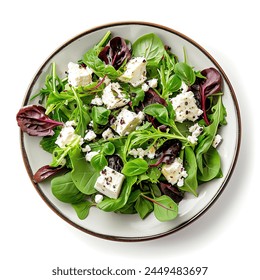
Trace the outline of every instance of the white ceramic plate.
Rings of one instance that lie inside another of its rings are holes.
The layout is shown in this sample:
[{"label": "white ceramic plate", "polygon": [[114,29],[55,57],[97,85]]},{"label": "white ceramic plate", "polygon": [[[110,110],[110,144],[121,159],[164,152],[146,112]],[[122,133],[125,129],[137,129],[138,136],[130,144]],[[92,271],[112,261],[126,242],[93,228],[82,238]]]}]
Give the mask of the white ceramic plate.
[{"label": "white ceramic plate", "polygon": [[[43,64],[33,79],[26,94],[24,101],[23,106],[29,104],[30,97],[39,91],[44,85],[45,76],[50,72],[52,62],[56,62],[58,75],[64,76],[64,72],[69,61],[78,61],[86,51],[102,38],[106,31],[110,30],[113,34],[133,41],[142,35],[151,32],[155,33],[162,39],[165,44],[170,46],[172,51],[181,59],[183,58],[183,48],[185,48],[188,55],[188,60],[190,65],[194,65],[197,70],[201,70],[209,67],[213,67],[217,68],[223,77],[224,84],[223,88],[224,94],[223,101],[227,109],[228,115],[227,117],[228,125],[222,129],[221,134],[224,140],[219,148],[222,161],[223,178],[214,180],[199,187],[199,195],[197,198],[191,195],[186,195],[179,205],[179,214],[178,218],[172,221],[163,223],[156,220],[152,214],[143,221],[136,215],[123,215],[112,213],[107,213],[91,207],[89,216],[84,220],[79,220],[73,208],[69,205],[58,201],[51,193],[49,182],[38,184],[32,182],[40,195],[53,211],[66,221],[77,228],[87,233],[103,238],[120,241],[139,241],[157,238],[174,232],[188,225],[203,214],[213,203],[223,191],[229,180],[236,163],[239,150],[241,134],[241,125],[239,109],[235,94],[230,82],[221,67],[209,53],[194,41],[186,36],[176,31],[166,27],[150,23],[138,22],[124,22],[122,23],[112,23],[89,30],[73,38],[56,50]],[[42,166],[48,164],[51,160],[51,155],[43,151],[39,146],[39,137],[31,137],[25,134],[21,133],[21,142],[22,152],[26,168],[31,179],[34,173]]]}]

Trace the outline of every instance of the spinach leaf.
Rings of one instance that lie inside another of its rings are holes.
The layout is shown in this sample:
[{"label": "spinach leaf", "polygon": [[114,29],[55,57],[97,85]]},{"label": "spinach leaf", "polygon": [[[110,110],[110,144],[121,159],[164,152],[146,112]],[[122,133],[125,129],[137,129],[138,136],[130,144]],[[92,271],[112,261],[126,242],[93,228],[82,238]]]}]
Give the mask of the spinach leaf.
[{"label": "spinach leaf", "polygon": [[113,155],[115,151],[115,147],[113,143],[109,142],[107,142],[103,145],[102,150],[105,155]]},{"label": "spinach leaf", "polygon": [[225,124],[225,120],[226,112],[225,108],[222,103],[222,99],[220,95],[217,102],[212,108],[212,112],[214,113],[210,115],[210,119],[212,120],[212,123],[204,128],[202,136],[200,141],[195,151],[196,155],[197,164],[200,171],[203,176],[204,169],[203,171],[203,160],[202,155],[208,151],[212,144],[214,138],[218,130],[220,124]]},{"label": "spinach leaf", "polygon": [[184,62],[179,62],[175,64],[174,71],[177,76],[186,84],[189,86],[190,86],[195,83],[196,77],[195,73],[191,66]]},{"label": "spinach leaf", "polygon": [[127,176],[134,176],[139,175],[147,171],[148,167],[148,163],[144,160],[140,158],[138,158],[127,162],[124,166],[122,170],[122,173]]},{"label": "spinach leaf", "polygon": [[94,205],[93,203],[87,200],[85,201],[83,201],[75,204],[74,202],[72,205],[72,206],[76,212],[79,219],[83,220],[88,216],[90,208]]},{"label": "spinach leaf", "polygon": [[101,171],[104,167],[108,165],[108,163],[103,153],[98,153],[100,154],[95,155],[91,160],[90,162],[92,166],[97,171]]},{"label": "spinach leaf", "polygon": [[71,172],[69,172],[64,175],[56,177],[51,181],[51,189],[54,196],[59,200],[66,203],[76,203],[80,202],[85,199],[86,195],[80,192],[76,186],[75,185],[72,179]]},{"label": "spinach leaf", "polygon": [[83,193],[89,195],[90,195],[97,192],[94,188],[94,186],[96,181],[99,176],[99,172],[95,170],[89,162],[87,162],[85,158],[80,149],[81,148],[76,148],[72,150],[71,150],[69,154],[72,166],[72,170],[71,175],[72,175],[72,179],[77,188]]},{"label": "spinach leaf", "polygon": [[150,115],[154,117],[161,123],[167,125],[169,124],[169,120],[167,108],[161,104],[151,104],[147,106],[146,106],[143,111],[146,114]]},{"label": "spinach leaf", "polygon": [[106,197],[99,203],[98,202],[97,207],[104,211],[109,212],[113,211],[117,211],[127,204],[127,202],[132,189],[132,186],[136,183],[137,179],[137,177],[136,176],[132,176],[130,177],[126,177],[124,181],[120,195],[117,199],[114,199]]},{"label": "spinach leaf", "polygon": [[190,146],[186,146],[184,150],[184,167],[188,175],[187,178],[185,178],[183,186],[178,189],[181,189],[182,191],[186,191],[191,193],[197,196],[198,181],[197,180],[197,164],[195,155],[193,150]]},{"label": "spinach leaf", "polygon": [[95,106],[92,109],[92,114],[91,112],[92,119],[94,122],[100,125],[106,125],[108,122],[111,111],[103,107],[99,107]]},{"label": "spinach leaf", "polygon": [[201,175],[199,172],[198,177],[198,179],[203,182],[212,180],[218,176],[221,170],[221,162],[220,157],[218,152],[215,148],[211,146],[207,152],[203,154],[203,172]]},{"label": "spinach leaf", "polygon": [[145,57],[147,60],[147,66],[155,66],[159,64],[163,56],[164,52],[164,45],[161,40],[158,36],[152,33],[150,33],[144,35],[140,37],[133,43],[132,48],[132,53],[134,57]]}]

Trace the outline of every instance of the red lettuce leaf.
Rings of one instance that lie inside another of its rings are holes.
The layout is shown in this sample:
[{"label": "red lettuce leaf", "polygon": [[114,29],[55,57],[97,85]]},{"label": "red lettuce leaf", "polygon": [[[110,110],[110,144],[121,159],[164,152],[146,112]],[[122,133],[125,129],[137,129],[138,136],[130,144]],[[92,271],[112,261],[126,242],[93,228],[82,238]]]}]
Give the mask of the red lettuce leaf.
[{"label": "red lettuce leaf", "polygon": [[103,49],[99,54],[99,58],[105,62],[107,64],[111,65],[117,70],[118,70],[125,60],[129,61],[131,57],[131,53],[130,46],[126,43],[124,39],[120,37],[114,37],[114,38],[109,41],[109,42]]},{"label": "red lettuce leaf", "polygon": [[50,177],[53,176],[59,172],[66,169],[66,167],[62,166],[54,167],[48,166],[50,165],[46,165],[38,169],[38,170],[33,176],[33,180],[36,184],[37,183],[41,182]]},{"label": "red lettuce leaf", "polygon": [[16,116],[16,118],[18,125],[21,129],[24,132],[32,136],[50,136],[54,135],[53,127],[54,128],[64,124],[51,119],[45,114],[45,108],[41,106],[37,105],[30,105],[24,107],[20,109]]},{"label": "red lettuce leaf", "polygon": [[184,193],[178,189],[178,188],[174,186],[169,183],[160,182],[160,188],[162,193],[168,196],[172,199],[177,203],[178,203],[183,199],[184,195]]}]

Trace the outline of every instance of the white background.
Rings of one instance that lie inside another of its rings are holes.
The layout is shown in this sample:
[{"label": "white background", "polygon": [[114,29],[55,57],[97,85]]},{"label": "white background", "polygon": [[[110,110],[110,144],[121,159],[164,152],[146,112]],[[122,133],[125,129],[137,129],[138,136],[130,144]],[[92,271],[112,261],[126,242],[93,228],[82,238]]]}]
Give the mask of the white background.
[{"label": "white background", "polygon": [[[108,266],[115,268],[132,268],[143,269],[147,266],[209,266],[208,273],[205,277],[186,276],[185,279],[256,279],[259,271],[259,207],[260,189],[258,177],[259,153],[256,133],[259,128],[259,114],[260,50],[259,29],[260,23],[257,2],[252,0],[242,1],[187,1],[161,0],[157,2],[136,0],[122,1],[115,0],[83,1],[79,0],[14,1],[9,0],[2,4],[0,20],[1,31],[0,74],[1,153],[0,159],[1,169],[0,213],[1,217],[0,240],[0,250],[1,260],[0,271],[1,279],[102,279],[106,277],[51,277],[51,270],[56,267],[101,268]],[[34,74],[45,59],[59,46],[72,37],[92,27],[111,22],[128,20],[149,21],[167,26],[185,34],[196,41],[215,57],[226,73],[234,88],[240,105],[243,133],[240,156],[233,176],[223,194],[207,213],[191,225],[174,234],[157,240],[138,243],[122,243],[103,240],[86,234],[67,224],[49,209],[34,189],[29,179],[22,161],[19,140],[19,130],[16,124],[15,116],[21,105],[27,88]],[[157,276],[156,279],[182,279],[182,277],[169,277]],[[155,276],[139,276],[134,279],[155,279]],[[128,277],[116,277],[121,280]]]}]

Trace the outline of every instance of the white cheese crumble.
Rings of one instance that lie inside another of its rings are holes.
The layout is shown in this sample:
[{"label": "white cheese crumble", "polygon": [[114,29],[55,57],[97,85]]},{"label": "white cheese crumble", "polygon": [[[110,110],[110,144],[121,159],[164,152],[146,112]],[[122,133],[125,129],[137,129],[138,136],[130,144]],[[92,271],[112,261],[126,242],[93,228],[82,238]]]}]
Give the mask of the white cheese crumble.
[{"label": "white cheese crumble", "polygon": [[115,82],[117,83],[110,83],[106,86],[104,90],[103,89],[102,101],[106,106],[107,109],[113,109],[121,107],[126,105],[130,100],[131,99],[126,98],[126,97],[123,93],[119,83]]},{"label": "white cheese crumble", "polygon": [[130,150],[128,154],[134,156],[135,158],[139,157],[140,158],[144,158],[146,155],[149,159],[153,159],[155,156],[155,149],[153,146],[150,148],[145,150],[141,148],[133,149]]},{"label": "white cheese crumble", "polygon": [[150,86],[148,87],[155,88],[156,88],[158,84],[158,79],[154,78],[152,79],[147,81],[147,84]]},{"label": "white cheese crumble", "polygon": [[144,113],[140,111],[137,115],[136,113],[130,111],[125,108],[124,107],[118,115],[116,121],[110,126],[121,136],[122,136],[126,135],[135,130],[138,125],[144,120]]},{"label": "white cheese crumble", "polygon": [[88,152],[85,156],[86,161],[89,161],[90,162],[93,157],[98,154],[99,154],[100,151],[91,151],[93,152]]},{"label": "white cheese crumble", "polygon": [[184,182],[184,177],[185,179],[188,175],[183,166],[183,164],[181,158],[176,158],[172,164],[166,164],[162,166],[162,173],[168,182],[172,184],[172,185],[177,184],[178,188],[179,187],[183,186]]},{"label": "white cheese crumble", "polygon": [[97,137],[97,136],[93,130],[87,130],[86,133],[85,137],[84,135],[84,140],[91,141]]},{"label": "white cheese crumble", "polygon": [[126,177],[122,174],[107,166],[100,172],[100,176],[98,177],[96,182],[94,186],[95,189],[104,195],[108,196],[107,197],[116,199],[119,196],[123,182],[125,178]]},{"label": "white cheese crumble", "polygon": [[94,200],[95,200],[95,204],[96,202],[97,204],[101,202],[103,199],[104,198],[103,195],[99,194],[96,194]]},{"label": "white cheese crumble", "polygon": [[113,138],[115,136],[112,130],[110,129],[112,128],[109,128],[105,130],[102,134],[103,139],[107,140],[108,139]]},{"label": "white cheese crumble", "polygon": [[141,88],[142,88],[143,91],[146,92],[149,90],[149,85],[147,83],[143,83]]},{"label": "white cheese crumble", "polygon": [[192,133],[191,135],[187,137],[188,141],[193,144],[197,144],[198,138],[198,136],[202,133],[203,129],[203,127],[202,127],[197,123],[196,122],[193,126],[189,127],[189,132]]},{"label": "white cheese crumble", "polygon": [[71,86],[76,87],[83,86],[87,85],[92,82],[92,73],[93,73],[92,69],[86,66],[87,67],[83,67],[78,64],[71,62],[69,62],[68,67],[68,82]]},{"label": "white cheese crumble", "polygon": [[221,143],[222,139],[221,135],[217,134],[214,138],[212,144],[213,147],[216,148],[217,148],[217,146]]},{"label": "white cheese crumble", "polygon": [[181,93],[179,94],[175,97],[171,99],[172,104],[175,111],[176,116],[175,117],[175,121],[182,123],[183,121],[188,120],[193,121],[197,120],[199,116],[203,113],[203,111],[197,107],[196,101],[194,97],[194,95],[192,91],[186,91],[188,92]]},{"label": "white cheese crumble", "polygon": [[95,96],[91,101],[92,106],[93,105],[102,106],[103,105],[103,101],[102,100],[99,96]]},{"label": "white cheese crumble", "polygon": [[147,62],[145,58],[143,57],[136,57],[131,59],[130,59],[128,63],[126,65],[126,70],[118,79],[124,82],[129,83],[135,87],[142,84],[146,79],[146,66]]},{"label": "white cheese crumble", "polygon": [[75,130],[73,127],[73,125],[76,123],[73,121],[70,121],[66,122],[56,140],[55,143],[56,144],[61,148],[64,148],[74,140],[80,136],[76,134],[75,135]]},{"label": "white cheese crumble", "polygon": [[84,146],[86,147],[82,147],[82,152],[90,152],[91,151],[91,147],[88,145]]}]

